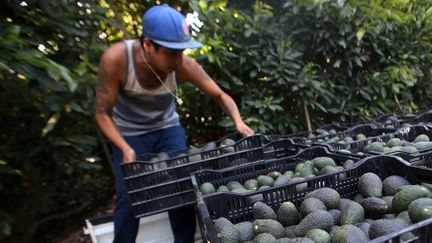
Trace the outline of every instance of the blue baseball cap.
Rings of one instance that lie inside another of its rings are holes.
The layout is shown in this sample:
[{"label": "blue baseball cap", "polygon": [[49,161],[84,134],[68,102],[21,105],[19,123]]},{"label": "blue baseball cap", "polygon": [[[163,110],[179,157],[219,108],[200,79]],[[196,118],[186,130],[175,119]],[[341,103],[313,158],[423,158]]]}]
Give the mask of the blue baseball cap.
[{"label": "blue baseball cap", "polygon": [[175,49],[181,49],[198,48],[202,47],[202,43],[192,40],[191,37],[188,26],[183,15],[178,11],[165,4],[154,6],[147,10],[143,16],[142,22],[143,32],[143,36],[166,48]]}]

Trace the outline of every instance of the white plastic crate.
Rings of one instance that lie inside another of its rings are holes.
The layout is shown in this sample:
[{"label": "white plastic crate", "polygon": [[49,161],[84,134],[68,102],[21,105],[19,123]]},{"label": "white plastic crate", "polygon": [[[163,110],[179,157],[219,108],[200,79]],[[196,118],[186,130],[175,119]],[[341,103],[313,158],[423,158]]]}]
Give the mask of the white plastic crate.
[{"label": "white plastic crate", "polygon": [[[138,243],[170,243],[174,242],[174,237],[172,233],[169,221],[168,214],[167,212],[141,218],[140,223],[138,235],[136,241]],[[112,214],[110,215],[106,215],[95,218],[85,220],[86,225],[83,229],[85,234],[89,234],[93,243],[110,243],[113,241],[114,233],[114,225],[112,219]],[[195,242],[201,242],[201,237],[198,228],[198,221],[197,223],[197,229],[195,235]]]}]

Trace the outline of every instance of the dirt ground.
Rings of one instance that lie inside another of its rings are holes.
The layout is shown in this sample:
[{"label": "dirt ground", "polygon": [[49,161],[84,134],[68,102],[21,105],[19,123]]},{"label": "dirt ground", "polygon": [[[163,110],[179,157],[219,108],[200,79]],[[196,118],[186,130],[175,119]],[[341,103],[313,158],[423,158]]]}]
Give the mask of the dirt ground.
[{"label": "dirt ground", "polygon": [[101,215],[112,212],[114,207],[114,200],[111,198],[107,198],[106,201],[99,202],[99,205],[93,205],[80,214],[69,218],[67,220],[63,220],[53,221],[41,228],[38,233],[35,240],[36,243],[42,242],[47,243],[92,243],[90,236],[85,234],[84,233],[83,227],[86,227],[85,222],[85,218],[91,218],[98,215]]},{"label": "dirt ground", "polygon": [[91,189],[92,197],[92,201],[78,213],[61,219],[49,221],[40,227],[31,241],[33,243],[91,243],[90,235],[84,234],[83,227],[86,227],[85,220],[86,219],[108,214],[113,212],[114,208],[114,186],[113,177],[109,175],[105,176],[101,176],[96,184],[98,185]]}]

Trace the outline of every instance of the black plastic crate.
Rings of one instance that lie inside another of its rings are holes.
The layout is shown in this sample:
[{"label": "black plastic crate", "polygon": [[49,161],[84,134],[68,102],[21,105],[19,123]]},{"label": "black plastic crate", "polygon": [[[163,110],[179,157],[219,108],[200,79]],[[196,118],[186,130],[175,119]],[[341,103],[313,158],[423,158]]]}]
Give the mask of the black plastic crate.
[{"label": "black plastic crate", "polygon": [[295,133],[287,134],[275,134],[269,135],[274,139],[294,138],[298,138],[305,139],[303,138],[322,136],[323,131],[325,133],[335,134],[338,132],[344,131],[350,128],[350,124],[338,123],[333,123],[335,124],[330,124],[324,125],[317,129],[315,129],[311,131],[304,131]]},{"label": "black plastic crate", "polygon": [[123,177],[132,202],[132,206],[136,217],[141,217],[165,211],[169,209],[178,208],[195,203],[195,197],[191,180],[189,175],[193,172],[205,169],[220,169],[252,163],[268,158],[275,158],[296,155],[301,148],[297,147],[288,139],[283,139],[277,141],[271,142],[261,147],[242,151],[189,163],[149,172],[145,170],[148,162],[133,162],[122,165]]},{"label": "black plastic crate", "polygon": [[[367,172],[372,172],[378,175],[382,180],[392,175],[398,175],[403,177],[413,184],[420,184],[421,182],[432,183],[432,170],[418,168],[420,167],[410,166],[409,163],[398,157],[392,156],[376,156],[363,159],[358,162],[354,168],[328,175],[314,177],[303,181],[249,193],[240,194],[227,192],[211,194],[206,196],[197,196],[197,203],[198,213],[201,229],[202,237],[205,242],[209,241],[215,243],[219,242],[214,227],[213,221],[220,217],[225,217],[233,223],[236,223],[253,219],[252,207],[257,196],[264,202],[275,210],[284,202],[290,201],[298,207],[303,200],[306,194],[316,189],[324,187],[329,187],[337,190],[342,197],[352,199],[359,191],[357,184],[360,177]],[[426,231],[427,235],[421,235],[422,238],[432,238],[431,231]],[[306,182],[307,186],[302,189],[298,187]],[[253,196],[254,200],[251,200]]]},{"label": "black plastic crate", "polygon": [[[413,126],[409,126],[401,128],[394,132],[389,133],[379,136],[373,137],[366,139],[343,144],[334,143],[328,144],[331,150],[338,151],[343,149],[348,150],[352,152],[354,157],[357,152],[362,152],[366,145],[370,144],[377,141],[383,142],[387,142],[393,138],[398,138],[402,140],[410,141],[414,141],[417,136],[421,134],[425,134],[432,139],[432,129],[426,126],[418,125]],[[371,152],[367,153],[363,156],[384,154],[393,155],[406,154],[402,152],[394,151],[396,152],[385,153]],[[420,150],[419,152],[427,151],[431,149],[427,149],[425,150]]]},{"label": "black plastic crate", "polygon": [[432,112],[427,112],[416,116],[414,120],[414,122],[420,124],[431,125],[432,121]]},{"label": "black plastic crate", "polygon": [[[145,171],[149,172],[176,166],[182,164],[192,163],[198,161],[242,151],[251,149],[258,148],[272,141],[271,138],[265,135],[259,134],[247,137],[243,137],[238,134],[230,134],[222,139],[214,142],[218,147],[211,149],[205,149],[206,144],[205,144],[193,149],[189,149],[179,150],[167,153],[168,157],[157,161],[152,161],[151,159],[158,156],[159,154],[150,153],[139,155],[136,162],[140,163],[139,169]],[[226,137],[236,141],[235,144],[221,147],[219,145]]]},{"label": "black plastic crate", "polygon": [[401,237],[405,234],[411,232],[416,232],[418,233],[418,237],[406,242],[414,243],[412,242],[425,243],[432,243],[432,218],[431,218],[409,226],[397,232],[382,236],[371,241],[369,242],[372,243],[390,243],[403,242]]},{"label": "black plastic crate", "polygon": [[377,118],[373,121],[377,124],[377,126],[385,128],[399,128],[407,124],[411,124],[415,119],[415,115],[411,114],[412,115],[402,114],[388,114]]},{"label": "black plastic crate", "polygon": [[230,168],[218,171],[214,170],[206,170],[194,172],[191,177],[195,193],[199,196],[200,192],[199,187],[206,182],[211,182],[216,188],[222,185],[225,185],[229,182],[234,180],[239,182],[242,184],[250,179],[255,179],[260,175],[265,175],[273,171],[278,171],[282,173],[288,170],[294,170],[297,164],[301,163],[307,160],[311,160],[317,157],[321,157],[323,156],[332,158],[336,163],[338,165],[342,165],[347,160],[352,160],[355,162],[359,160],[359,158],[346,155],[337,154],[329,151],[324,147],[313,147],[300,151],[298,154],[288,157],[259,162],[252,165],[248,165],[235,168]]},{"label": "black plastic crate", "polygon": [[[386,128],[377,128],[375,124],[369,123],[365,124],[357,125],[347,130],[334,134],[330,134],[327,136],[320,136],[309,138],[305,138],[295,137],[291,138],[295,144],[305,146],[310,146],[323,145],[330,144],[330,141],[327,140],[337,138],[340,140],[348,136],[353,137],[357,134],[361,133],[368,137],[374,137],[389,133],[396,131],[396,129]],[[321,139],[324,142],[320,142]]]},{"label": "black plastic crate", "polygon": [[400,153],[396,156],[398,156],[407,161],[411,163],[411,165],[416,166],[432,168],[432,150],[428,150],[426,151],[412,154],[408,153]]}]

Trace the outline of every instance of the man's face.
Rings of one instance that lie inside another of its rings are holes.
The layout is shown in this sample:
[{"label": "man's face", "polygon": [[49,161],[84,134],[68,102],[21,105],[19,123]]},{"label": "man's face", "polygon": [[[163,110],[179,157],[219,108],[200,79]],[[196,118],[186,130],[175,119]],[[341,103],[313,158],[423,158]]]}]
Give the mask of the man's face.
[{"label": "man's face", "polygon": [[181,64],[182,63],[183,53],[184,50],[171,49],[161,46],[160,45],[158,49],[152,42],[150,51],[151,57],[151,63],[154,67],[156,69],[160,72],[166,75],[177,69]]}]

